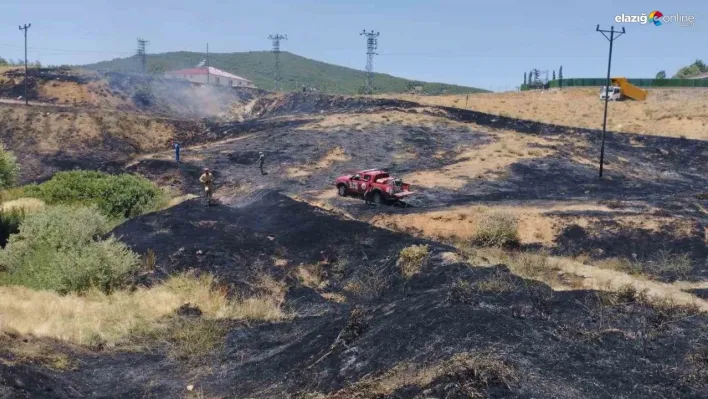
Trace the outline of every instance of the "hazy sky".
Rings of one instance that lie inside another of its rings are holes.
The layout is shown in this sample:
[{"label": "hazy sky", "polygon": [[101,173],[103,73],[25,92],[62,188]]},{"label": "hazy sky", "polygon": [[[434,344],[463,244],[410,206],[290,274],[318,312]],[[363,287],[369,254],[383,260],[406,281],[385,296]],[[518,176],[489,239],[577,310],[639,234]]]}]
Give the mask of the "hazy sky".
[{"label": "hazy sky", "polygon": [[[217,2],[170,0],[0,0],[0,57],[16,59],[23,57],[22,32],[17,29],[19,24],[32,23],[29,33],[29,58],[47,64],[81,64],[131,55],[135,50],[137,37],[149,39],[148,53],[182,50],[204,51],[207,41],[212,52],[237,52],[270,49],[268,34],[287,33],[289,39],[281,44],[282,49],[310,58],[359,69],[365,66],[366,41],[359,33],[362,29],[380,31],[378,54],[374,62],[375,71],[413,79],[454,83],[496,90],[510,89],[522,82],[524,72],[533,68],[553,70],[563,65],[565,77],[602,77],[606,74],[608,41],[594,30],[598,23],[604,28],[624,26],[628,33],[615,42],[612,75],[650,78],[663,68],[669,76],[698,57],[707,60],[706,41],[708,37],[708,0],[674,0],[649,2],[636,0],[610,1],[535,0],[531,1],[415,0],[293,0],[225,1],[218,7]],[[614,22],[616,14],[649,14],[654,9],[666,15],[692,15],[696,19],[693,27]]]}]

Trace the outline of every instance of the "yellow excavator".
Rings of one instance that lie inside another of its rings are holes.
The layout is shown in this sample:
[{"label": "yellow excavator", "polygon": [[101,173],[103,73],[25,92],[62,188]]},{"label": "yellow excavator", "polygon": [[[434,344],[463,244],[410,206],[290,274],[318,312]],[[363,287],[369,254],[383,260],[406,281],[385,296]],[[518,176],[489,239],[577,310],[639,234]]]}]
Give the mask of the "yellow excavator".
[{"label": "yellow excavator", "polygon": [[[609,96],[608,101],[619,101],[628,98],[639,101],[645,101],[647,96],[647,91],[633,85],[629,83],[627,79],[623,77],[611,78],[612,87],[611,85],[607,91]],[[601,89],[600,98],[604,101],[606,92],[606,88],[604,85]]]}]

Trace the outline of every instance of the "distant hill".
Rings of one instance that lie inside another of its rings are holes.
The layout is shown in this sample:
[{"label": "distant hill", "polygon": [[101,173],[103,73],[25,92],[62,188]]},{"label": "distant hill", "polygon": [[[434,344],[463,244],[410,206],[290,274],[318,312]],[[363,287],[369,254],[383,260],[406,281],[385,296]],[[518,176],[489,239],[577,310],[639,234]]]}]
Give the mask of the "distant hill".
[{"label": "distant hill", "polygon": [[[286,52],[282,52],[280,58],[282,69],[282,88],[286,91],[301,90],[303,84],[323,92],[341,94],[360,94],[365,83],[366,72],[310,59]],[[267,90],[275,90],[274,73],[274,55],[266,51],[239,53],[222,53],[210,54],[210,65],[253,81],[258,87]],[[446,84],[414,81],[383,74],[376,73],[374,79],[375,93],[398,93],[408,91],[411,87],[422,86],[422,94],[434,95],[447,93],[452,94],[461,94],[487,91],[477,88]],[[147,60],[149,73],[159,73],[170,70],[193,67],[204,59],[204,54],[193,52],[170,52],[160,54],[148,55]],[[140,63],[136,57],[114,59],[84,66],[83,67],[91,70],[104,69],[128,73],[140,71]]]}]

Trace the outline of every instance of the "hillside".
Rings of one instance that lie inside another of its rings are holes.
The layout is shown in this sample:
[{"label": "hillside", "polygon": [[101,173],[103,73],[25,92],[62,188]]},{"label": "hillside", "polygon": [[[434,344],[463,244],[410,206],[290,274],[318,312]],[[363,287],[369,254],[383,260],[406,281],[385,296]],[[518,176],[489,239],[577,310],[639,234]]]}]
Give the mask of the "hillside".
[{"label": "hillside", "polygon": [[[604,106],[598,95],[599,88],[568,88],[570,89],[544,91],[534,90],[519,92],[493,93],[482,93],[473,95],[421,96],[406,94],[400,94],[393,96],[385,94],[379,97],[391,97],[431,105],[464,108],[496,115],[580,128],[601,129]],[[705,128],[708,123],[708,91],[702,89],[682,88],[651,88],[646,101],[622,101],[609,104],[608,121],[608,129],[616,132],[633,133],[674,137],[683,137],[701,140],[708,140],[708,133]]]},{"label": "hillside", "polygon": [[[364,85],[366,73],[362,71],[310,59],[286,52],[281,52],[282,77],[282,88],[287,91],[300,90],[303,85],[313,87],[322,92],[341,94],[357,94]],[[274,75],[274,57],[272,53],[265,51],[240,53],[220,53],[210,54],[210,65],[253,81],[260,88],[267,90],[275,90]],[[422,86],[425,94],[460,94],[486,91],[481,89],[448,84],[413,81],[385,74],[375,73],[374,83],[376,92],[397,93],[406,91],[409,86]],[[148,70],[153,73],[195,66],[204,59],[204,54],[193,52],[170,52],[147,56]],[[135,57],[115,59],[83,66],[92,70],[104,69],[121,72],[139,72],[140,62]]]}]

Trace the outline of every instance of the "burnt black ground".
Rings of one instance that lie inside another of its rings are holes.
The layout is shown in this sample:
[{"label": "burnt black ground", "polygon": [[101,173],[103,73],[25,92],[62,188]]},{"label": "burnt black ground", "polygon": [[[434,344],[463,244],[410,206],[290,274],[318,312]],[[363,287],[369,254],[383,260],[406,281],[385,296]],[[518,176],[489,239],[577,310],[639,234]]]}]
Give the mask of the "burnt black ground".
[{"label": "burnt black ground", "polygon": [[[160,270],[154,278],[191,267],[212,273],[246,291],[248,278],[254,271],[284,278],[293,293],[286,306],[296,310],[296,318],[276,323],[253,324],[231,323],[224,347],[198,373],[168,359],[160,347],[150,353],[74,351],[73,356],[79,360],[79,370],[60,372],[33,365],[0,366],[0,392],[7,397],[71,398],[76,397],[178,397],[184,395],[186,385],[192,384],[208,397],[251,398],[296,398],[315,391],[328,395],[344,389],[337,397],[377,397],[365,387],[354,384],[404,363],[431,368],[458,353],[493,353],[514,369],[519,380],[509,389],[494,381],[485,389],[469,370],[452,370],[429,386],[401,385],[390,398],[444,397],[467,385],[476,386],[484,396],[529,398],[536,397],[581,398],[636,397],[701,398],[708,390],[704,365],[688,360],[706,345],[708,316],[686,313],[677,308],[660,311],[647,307],[630,295],[616,299],[616,305],[602,304],[603,294],[589,291],[555,292],[545,285],[513,276],[505,267],[475,268],[462,263],[445,264],[438,255],[447,248],[432,243],[432,256],[420,273],[407,282],[397,275],[390,259],[401,247],[422,241],[331,214],[273,192],[262,192],[235,207],[221,206],[206,208],[189,201],[179,207],[126,222],[114,231],[139,252],[155,249]],[[327,302],[311,289],[306,296],[293,280],[268,263],[268,256],[275,253],[296,263],[317,261],[329,246],[344,251],[329,256],[349,256],[349,263],[340,277],[331,276],[330,290],[348,295],[347,304]],[[387,271],[391,282],[378,296],[362,298],[342,290],[345,282],[366,266]],[[499,291],[453,289],[460,281],[470,284],[491,279],[504,281],[509,288]],[[336,344],[342,335],[347,346]],[[265,263],[256,270],[252,268],[261,261]],[[353,324],[354,311],[360,315]],[[195,250],[203,251],[201,260]]]},{"label": "burnt black ground", "polygon": [[[708,272],[705,266],[708,249],[702,229],[708,225],[708,218],[702,208],[708,207],[708,201],[695,196],[708,188],[708,143],[697,140],[615,133],[607,134],[606,161],[610,167],[622,159],[631,160],[632,176],[607,168],[604,179],[598,179],[597,168],[573,160],[574,155],[599,158],[599,131],[571,128],[494,116],[471,111],[443,108],[433,111],[404,102],[373,104],[334,97],[327,99],[292,94],[274,105],[270,102],[254,110],[254,115],[263,115],[267,119],[254,119],[246,124],[212,125],[210,129],[227,129],[234,134],[233,139],[184,150],[185,156],[199,157],[198,165],[208,166],[222,173],[218,183],[227,188],[235,186],[279,190],[286,194],[312,199],[323,190],[333,190],[333,181],[340,175],[368,167],[378,167],[397,175],[424,170],[437,169],[453,163],[463,145],[467,151],[487,144],[495,139],[487,133],[444,123],[445,119],[513,129],[532,135],[557,140],[553,155],[542,158],[522,160],[512,164],[502,179],[473,179],[460,189],[413,187],[417,194],[409,199],[413,208],[366,207],[363,202],[341,199],[333,200],[337,207],[355,216],[367,216],[375,212],[396,213],[426,212],[458,205],[511,203],[522,204],[528,201],[572,201],[588,203],[615,202],[619,207],[649,209],[654,206],[674,217],[691,221],[694,227],[690,236],[679,236],[670,230],[660,232],[624,230],[613,225],[614,214],[596,215],[602,220],[586,229],[570,226],[560,236],[553,253],[571,256],[586,252],[599,259],[616,256],[650,258],[666,250],[690,254],[694,260],[692,278],[705,279]],[[355,113],[372,106],[366,113],[385,113],[393,110],[412,114],[433,113],[444,118],[429,126],[411,127],[393,123],[364,128],[345,126],[323,130],[307,127],[318,118],[311,114],[293,118],[280,116],[284,113],[276,105],[296,114],[313,112],[321,106],[324,113]],[[331,167],[317,168],[312,166],[339,147],[350,159],[334,163]],[[255,162],[261,150],[266,154],[266,176],[261,175]],[[574,137],[591,142],[590,148],[581,150],[574,145]],[[584,214],[580,211],[558,215],[569,220]],[[305,170],[308,176],[290,176],[291,170]],[[414,155],[395,161],[394,156],[406,152]],[[442,159],[433,155],[444,153]]]},{"label": "burnt black ground", "polygon": [[[222,283],[229,284],[241,292],[248,292],[253,279],[258,272],[265,272],[280,277],[286,276],[291,268],[303,264],[312,264],[327,259],[349,259],[348,265],[338,271],[340,280],[350,277],[366,259],[373,262],[395,259],[401,248],[424,241],[405,235],[374,227],[363,222],[340,219],[331,213],[271,191],[255,192],[232,206],[220,205],[206,207],[197,199],[186,201],[165,211],[141,216],[119,226],[112,232],[138,253],[143,254],[152,249],[155,253],[158,272],[147,281],[156,281],[173,274],[191,269],[212,273],[218,277]],[[289,267],[275,267],[275,259],[288,259]],[[444,246],[430,243],[440,248]]]},{"label": "burnt black ground", "polygon": [[[353,397],[352,385],[401,363],[433,365],[458,353],[492,350],[518,369],[520,380],[510,391],[495,383],[487,388],[486,395],[494,397],[545,397],[574,398],[636,397],[703,398],[708,390],[706,366],[691,355],[706,348],[707,316],[686,314],[681,309],[655,310],[627,297],[615,305],[602,305],[597,292],[553,292],[546,286],[514,277],[503,267],[481,269],[462,264],[444,264],[439,255],[447,247],[430,242],[434,254],[421,273],[406,284],[396,272],[393,262],[401,247],[425,241],[350,220],[291,199],[272,190],[292,195],[331,189],[334,178],[346,171],[375,165],[397,173],[438,168],[449,162],[431,157],[439,150],[454,156],[457,144],[481,145],[491,139],[486,133],[441,126],[411,128],[394,124],[370,130],[344,128],[321,131],[303,128],[316,114],[300,118],[281,117],[286,113],[420,111],[410,104],[399,102],[375,105],[312,96],[307,107],[298,107],[295,95],[282,113],[264,103],[253,112],[265,118],[239,123],[204,123],[209,134],[226,140],[199,147],[183,146],[183,157],[198,156],[204,161],[187,161],[179,184],[186,190],[199,167],[209,166],[217,170],[220,189],[249,185],[257,194],[208,208],[192,200],[165,211],[135,218],[113,231],[139,253],[156,251],[158,271],[136,282],[149,285],[173,273],[192,268],[213,273],[234,290],[248,294],[258,290],[253,280],[262,272],[284,280],[289,288],[286,307],[297,312],[297,318],[277,323],[231,326],[224,350],[214,355],[211,372],[195,376],[165,356],[163,347],[148,353],[75,353],[81,365],[78,371],[56,372],[37,365],[0,365],[0,394],[10,397],[182,397],[189,382],[211,397],[270,398],[302,397],[304,392],[332,393],[344,388],[339,397]],[[627,135],[609,134],[608,161],[619,155],[646,166],[649,178],[597,180],[593,168],[572,162],[569,157],[572,148],[561,145],[559,155],[538,161],[524,161],[512,166],[510,177],[501,181],[476,181],[455,192],[441,189],[421,191],[413,209],[369,208],[359,201],[341,200],[342,208],[355,215],[376,212],[412,212],[487,201],[556,199],[641,201],[702,223],[705,218],[695,206],[695,193],[706,191],[708,173],[704,142],[632,135],[645,146],[632,146]],[[442,109],[454,119],[551,137],[577,134],[597,138],[597,132],[501,118],[470,111]],[[628,235],[597,238],[571,230],[558,243],[570,254],[576,246],[597,247],[622,255],[629,249],[649,251],[651,240],[670,239],[664,236]],[[324,290],[348,296],[346,304],[327,302],[316,292],[300,285],[289,272],[297,265],[324,259],[332,260],[325,270],[331,284]],[[439,378],[430,387],[406,386],[387,397],[420,397],[451,394],[462,385],[475,383],[475,377],[463,372],[460,377]],[[375,298],[353,295],[342,289],[348,281],[363,277],[366,269],[390,274],[390,286]],[[470,292],[464,304],[449,301],[452,285],[460,280],[472,283],[493,277],[505,280],[513,287],[509,292]],[[331,168],[311,169],[310,177],[287,177],[288,168],[318,161],[337,146],[352,158]],[[360,334],[325,357],[348,322],[355,305],[364,313]],[[168,161],[144,160],[130,169],[158,179],[172,179]],[[248,161],[260,151],[266,152],[266,176]],[[412,149],[418,158],[395,162],[391,153]],[[684,247],[703,253],[699,242],[690,241]],[[286,267],[274,266],[274,258],[290,260]],[[338,259],[347,259],[342,270],[331,267]],[[56,386],[50,393],[37,386]]]}]

